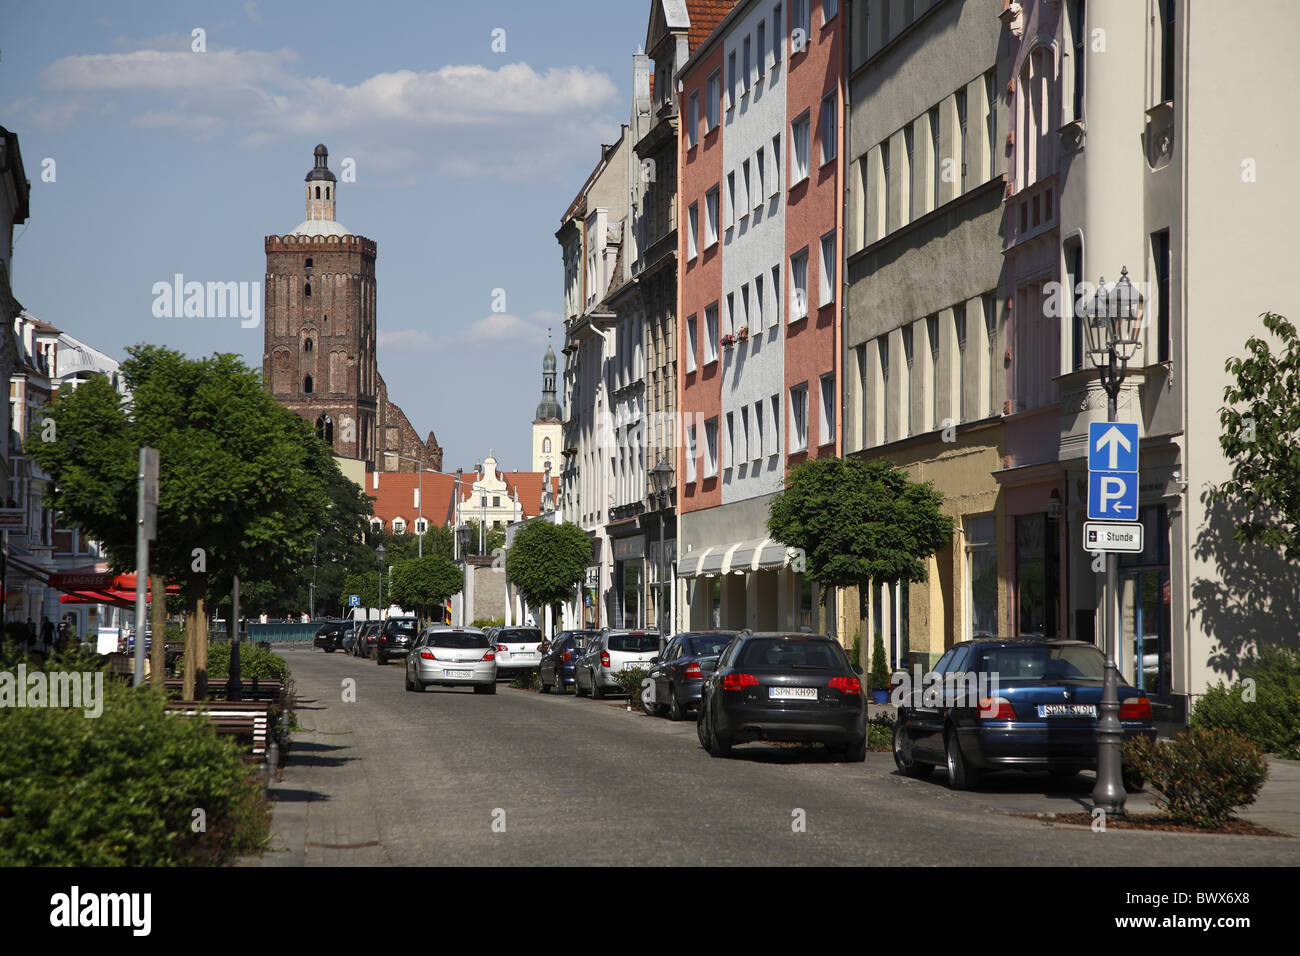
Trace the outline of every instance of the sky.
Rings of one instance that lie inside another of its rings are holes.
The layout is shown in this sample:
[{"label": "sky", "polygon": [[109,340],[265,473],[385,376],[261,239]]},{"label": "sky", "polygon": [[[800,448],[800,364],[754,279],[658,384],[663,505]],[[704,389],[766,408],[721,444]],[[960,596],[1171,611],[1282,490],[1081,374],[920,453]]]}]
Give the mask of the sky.
[{"label": "sky", "polygon": [[[643,45],[650,6],[646,0],[511,0],[507,2],[237,2],[35,3],[0,0],[0,124],[17,133],[31,192],[31,218],[15,230],[12,284],[28,312],[120,360],[132,343],[158,343],[196,357],[232,351],[260,370],[263,348],[264,236],[291,232],[305,217],[303,185],[317,142],[327,145],[334,174],[351,158],[356,182],[340,182],[336,219],[377,243],[378,365],[391,394],[422,438],[434,430],[448,470],[471,467],[492,450],[504,470],[531,468],[531,422],[541,394],[541,362],[552,328],[557,354],[562,343],[562,260],[554,235],[565,211],[630,110],[633,54]],[[238,317],[158,317],[153,286],[180,273],[186,281],[257,283],[257,326]]]}]

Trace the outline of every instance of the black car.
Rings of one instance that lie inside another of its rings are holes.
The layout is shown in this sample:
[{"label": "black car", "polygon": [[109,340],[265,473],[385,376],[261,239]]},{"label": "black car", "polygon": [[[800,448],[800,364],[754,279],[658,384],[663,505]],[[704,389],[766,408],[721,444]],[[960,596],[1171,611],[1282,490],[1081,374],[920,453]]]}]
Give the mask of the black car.
[{"label": "black car", "polygon": [[866,708],[860,678],[861,668],[851,664],[841,644],[824,634],[756,633],[745,629],[725,647],[713,673],[704,682],[696,729],[701,743],[713,757],[729,756],[734,745],[756,740],[820,743],[847,761],[860,762],[866,759]]},{"label": "black car", "polygon": [[322,624],[316,631],[314,637],[314,646],[321,648],[327,653],[332,653],[340,648],[344,633],[347,627],[347,623],[342,621],[332,621]]},{"label": "black car", "polygon": [[738,632],[734,631],[701,631],[682,633],[674,636],[653,663],[648,676],[653,685],[652,701],[642,701],[646,712],[658,716],[666,715],[673,720],[683,720],[687,715],[687,711],[699,706],[704,679],[714,670],[719,656]]},{"label": "black car", "polygon": [[574,665],[576,659],[586,647],[589,640],[600,635],[600,630],[571,630],[558,632],[551,641],[543,644],[543,651],[539,666],[539,688],[542,693],[548,693],[553,689],[561,696],[575,682]]},{"label": "black car", "polygon": [[375,621],[366,621],[360,623],[354,642],[352,652],[354,656],[365,658],[370,656],[370,651],[377,645],[378,633],[383,622]]},{"label": "black car", "polygon": [[[1064,778],[1096,767],[1097,748],[1096,727],[1104,674],[1104,656],[1088,642],[1034,638],[1005,639],[983,638],[954,644],[917,687],[915,676],[897,690],[898,709],[893,748],[896,765],[906,776],[927,777],[940,763],[947,767],[948,786],[962,791],[976,785],[982,772],[1002,770],[1048,771]],[[1144,692],[1121,681],[1118,690],[1119,716],[1125,740],[1140,736],[1155,739],[1150,700]],[[1144,782],[1131,774],[1125,780],[1126,790],[1140,790]]]},{"label": "black car", "polygon": [[384,665],[388,659],[395,657],[405,657],[412,647],[419,632],[419,620],[414,617],[393,617],[382,622],[379,628],[375,645],[377,665]]}]

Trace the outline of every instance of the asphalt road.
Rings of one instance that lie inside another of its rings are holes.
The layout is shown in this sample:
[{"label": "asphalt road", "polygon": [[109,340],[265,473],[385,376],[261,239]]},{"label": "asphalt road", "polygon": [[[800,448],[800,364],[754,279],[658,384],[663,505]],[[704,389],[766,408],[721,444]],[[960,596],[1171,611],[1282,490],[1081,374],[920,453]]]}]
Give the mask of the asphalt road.
[{"label": "asphalt road", "polygon": [[[1299,865],[1300,839],[1176,834],[1058,827],[1011,815],[1032,806],[1068,812],[1086,808],[1092,780],[1085,776],[1055,790],[1045,776],[1009,775],[973,794],[947,790],[942,769],[924,782],[897,775],[888,753],[869,753],[865,764],[836,763],[818,748],[739,747],[733,759],[712,759],[699,747],[693,720],[679,723],[628,712],[622,700],[601,702],[511,689],[503,682],[493,696],[434,687],[419,695],[404,691],[401,661],[386,666],[304,648],[286,652],[297,688],[299,726],[282,780],[275,787],[274,842],[261,865],[595,864],[850,865]],[[355,680],[355,702],[343,702],[344,680]]]}]

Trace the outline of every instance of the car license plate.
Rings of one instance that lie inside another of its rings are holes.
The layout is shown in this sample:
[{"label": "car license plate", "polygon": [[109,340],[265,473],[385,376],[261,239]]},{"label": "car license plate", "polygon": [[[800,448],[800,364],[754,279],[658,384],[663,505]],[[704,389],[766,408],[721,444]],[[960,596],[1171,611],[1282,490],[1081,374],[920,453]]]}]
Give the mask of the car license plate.
[{"label": "car license plate", "polygon": [[624,670],[632,670],[640,668],[643,669],[647,667],[647,662],[639,661],[633,661],[624,663]]},{"label": "car license plate", "polygon": [[1037,708],[1038,717],[1097,717],[1097,705],[1072,704],[1039,704]]},{"label": "car license plate", "polygon": [[448,677],[472,677],[472,671],[468,670],[454,670],[446,669],[443,674]]},{"label": "car license plate", "polygon": [[805,699],[817,700],[818,694],[817,688],[808,687],[769,687],[769,699],[792,699],[796,700]]}]

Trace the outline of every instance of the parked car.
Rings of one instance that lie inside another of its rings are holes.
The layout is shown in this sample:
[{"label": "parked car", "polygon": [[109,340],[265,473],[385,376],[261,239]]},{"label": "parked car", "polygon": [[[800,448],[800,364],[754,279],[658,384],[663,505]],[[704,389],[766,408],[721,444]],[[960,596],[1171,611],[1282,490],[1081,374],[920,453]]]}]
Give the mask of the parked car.
[{"label": "parked car", "polygon": [[607,693],[622,691],[612,675],[633,668],[649,668],[654,657],[658,655],[661,645],[661,635],[657,629],[605,629],[589,642],[586,649],[576,662],[575,673],[575,692],[579,697],[589,692],[594,699],[603,699]]},{"label": "parked car", "polygon": [[314,646],[321,648],[327,653],[332,653],[340,648],[344,632],[346,628],[346,622],[338,621],[330,621],[320,626],[315,633],[314,640]]},{"label": "parked car", "polygon": [[735,745],[756,740],[819,742],[847,761],[859,762],[866,759],[866,707],[860,679],[861,668],[850,663],[842,646],[829,636],[805,633],[756,633],[745,629],[729,643],[703,686],[696,729],[701,743],[712,757],[729,756]]},{"label": "parked car", "polygon": [[687,711],[698,707],[704,679],[714,670],[719,656],[738,632],[734,631],[701,631],[682,633],[674,636],[659,655],[653,660],[648,677],[652,684],[652,702],[643,702],[646,712],[658,716],[666,715],[672,720],[683,720],[687,715]]},{"label": "parked car", "polygon": [[378,665],[384,665],[391,657],[406,657],[419,634],[419,619],[413,617],[392,617],[382,622],[378,632],[378,637],[375,645],[376,661]]},{"label": "parked car", "polygon": [[353,648],[353,655],[367,659],[377,642],[378,632],[382,622],[376,621],[367,621],[362,623],[356,637]]},{"label": "parked car", "polygon": [[495,648],[481,629],[470,627],[455,627],[447,625],[430,625],[420,633],[406,659],[406,691],[423,692],[429,685],[450,686],[472,686],[476,694],[494,694],[496,690],[497,664]]},{"label": "parked car", "polygon": [[539,665],[539,688],[542,693],[548,693],[553,689],[559,694],[564,694],[567,688],[574,684],[574,668],[576,660],[582,653],[591,639],[598,636],[601,632],[594,630],[572,630],[558,632],[550,642],[544,644],[542,655]]},{"label": "parked car", "polygon": [[350,622],[346,622],[339,641],[339,646],[345,653],[352,654],[358,630],[358,626]]},{"label": "parked car", "polygon": [[[926,679],[927,688],[909,688],[899,707],[893,746],[896,765],[905,775],[924,778],[939,764],[946,765],[949,786],[960,791],[975,786],[983,772],[1003,770],[1046,770],[1063,778],[1097,766],[1096,727],[1104,674],[1104,656],[1088,642],[1032,638],[980,639],[958,643],[946,652]],[[1144,692],[1121,681],[1119,688],[1120,719],[1125,739],[1141,736],[1155,739],[1150,701]],[[1125,781],[1126,790],[1139,790],[1144,782],[1131,774]]]},{"label": "parked car", "polygon": [[495,645],[497,657],[497,670],[499,676],[509,676],[537,669],[541,657],[541,647],[543,640],[540,629],[533,627],[504,626],[495,628],[489,638]]}]

